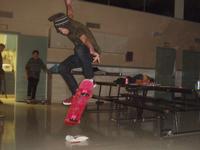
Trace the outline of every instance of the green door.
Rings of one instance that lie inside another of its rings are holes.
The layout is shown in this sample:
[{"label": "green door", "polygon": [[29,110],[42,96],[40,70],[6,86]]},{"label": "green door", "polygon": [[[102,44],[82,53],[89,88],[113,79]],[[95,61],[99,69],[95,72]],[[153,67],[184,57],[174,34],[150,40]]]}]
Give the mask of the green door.
[{"label": "green door", "polygon": [[182,73],[182,86],[188,88],[195,88],[195,85],[198,80],[199,80],[200,76],[200,52],[196,52],[188,51],[184,50],[186,51],[183,51],[183,56]]},{"label": "green door", "polygon": [[[156,52],[156,60],[155,73],[155,77],[156,83],[161,85],[164,86],[174,86],[175,84],[175,75],[176,67],[175,69],[176,61],[176,50],[172,48],[169,48],[157,47]],[[172,96],[169,94],[164,93],[156,92],[156,97],[164,97],[168,98]]]},{"label": "green door", "polygon": [[[35,50],[39,50],[40,54],[40,58],[46,63],[47,49],[48,40],[47,37],[38,36],[20,35],[19,34],[18,41],[17,59],[16,72],[16,85],[15,89],[16,93],[16,101],[23,101],[25,97],[26,99],[27,93],[27,81],[25,77],[25,66],[27,62],[32,55],[32,51]],[[42,99],[46,98],[46,74],[42,72],[41,71],[41,75],[37,90],[36,98],[38,99]]]}]

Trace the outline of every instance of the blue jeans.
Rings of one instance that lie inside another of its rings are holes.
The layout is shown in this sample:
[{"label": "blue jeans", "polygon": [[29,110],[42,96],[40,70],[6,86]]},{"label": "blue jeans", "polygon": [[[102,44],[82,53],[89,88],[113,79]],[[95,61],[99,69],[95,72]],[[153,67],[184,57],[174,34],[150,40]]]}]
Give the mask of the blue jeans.
[{"label": "blue jeans", "polygon": [[72,69],[77,68],[82,68],[84,77],[87,79],[92,79],[94,76],[92,65],[92,57],[90,54],[89,50],[85,45],[81,44],[75,46],[74,53],[75,54],[70,56],[62,62],[60,63],[59,68],[59,72],[60,74],[63,78],[67,84],[73,96],[76,92],[77,87],[78,89],[78,85],[74,77],[71,72]]}]

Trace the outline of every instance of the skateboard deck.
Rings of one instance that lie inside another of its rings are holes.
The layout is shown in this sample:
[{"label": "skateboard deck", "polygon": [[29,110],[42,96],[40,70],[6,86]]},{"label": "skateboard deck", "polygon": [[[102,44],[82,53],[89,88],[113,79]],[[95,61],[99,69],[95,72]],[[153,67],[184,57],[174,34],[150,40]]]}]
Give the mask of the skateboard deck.
[{"label": "skateboard deck", "polygon": [[65,117],[64,121],[66,125],[75,125],[80,124],[80,122],[82,115],[89,100],[92,96],[93,92],[93,82],[90,81],[86,79],[81,82],[78,89],[77,89],[76,93],[73,98],[72,100],[72,104],[71,105],[67,111],[66,117]]}]

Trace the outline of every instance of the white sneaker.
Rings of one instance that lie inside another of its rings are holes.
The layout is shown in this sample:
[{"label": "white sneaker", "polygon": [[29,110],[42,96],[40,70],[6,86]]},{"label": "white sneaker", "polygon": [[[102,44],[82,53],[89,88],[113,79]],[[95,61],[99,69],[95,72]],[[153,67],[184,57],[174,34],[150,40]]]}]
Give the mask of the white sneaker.
[{"label": "white sneaker", "polygon": [[79,135],[75,136],[67,135],[65,138],[67,142],[74,143],[78,143],[83,142],[88,140],[88,137],[87,136],[83,136]]},{"label": "white sneaker", "polygon": [[64,100],[63,101],[63,105],[70,106],[73,98],[73,96],[71,96],[71,97]]}]

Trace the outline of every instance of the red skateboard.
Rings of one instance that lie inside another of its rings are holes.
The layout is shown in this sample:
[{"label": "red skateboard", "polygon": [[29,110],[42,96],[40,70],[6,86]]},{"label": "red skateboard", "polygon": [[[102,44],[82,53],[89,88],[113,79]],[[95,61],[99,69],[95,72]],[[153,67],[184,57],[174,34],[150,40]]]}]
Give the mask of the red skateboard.
[{"label": "red skateboard", "polygon": [[93,92],[93,86],[94,86],[93,82],[90,81],[86,79],[81,82],[77,91],[75,95],[72,100],[72,103],[68,110],[65,118],[64,121],[66,125],[75,125],[80,124],[80,121],[85,108],[87,104],[87,103],[92,96]]}]

